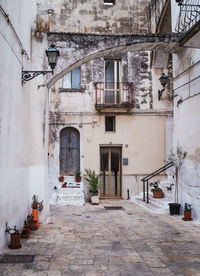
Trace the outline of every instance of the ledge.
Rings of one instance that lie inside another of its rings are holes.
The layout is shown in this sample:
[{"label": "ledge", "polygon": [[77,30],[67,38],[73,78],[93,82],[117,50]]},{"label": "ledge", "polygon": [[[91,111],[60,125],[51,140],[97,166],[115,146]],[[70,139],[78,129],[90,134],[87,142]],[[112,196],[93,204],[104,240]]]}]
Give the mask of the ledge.
[{"label": "ledge", "polygon": [[63,88],[59,88],[59,92],[66,92],[75,93],[79,92],[80,93],[84,93],[85,92],[85,88],[75,89]]}]

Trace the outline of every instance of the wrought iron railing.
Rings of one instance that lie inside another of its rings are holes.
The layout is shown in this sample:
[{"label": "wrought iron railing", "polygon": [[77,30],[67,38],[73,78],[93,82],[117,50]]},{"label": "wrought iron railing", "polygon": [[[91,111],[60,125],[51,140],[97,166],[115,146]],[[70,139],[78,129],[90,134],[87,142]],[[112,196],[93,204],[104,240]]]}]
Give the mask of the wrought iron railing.
[{"label": "wrought iron railing", "polygon": [[133,104],[133,84],[120,82],[108,82],[106,83],[102,82],[98,82],[100,83],[95,83],[96,95],[96,105],[99,106],[120,106],[131,107]]},{"label": "wrought iron railing", "polygon": [[183,0],[181,5],[180,6],[180,11],[178,20],[176,26],[175,30],[182,36],[189,31],[190,31],[193,26],[200,21],[200,0]]},{"label": "wrought iron railing", "polygon": [[[145,201],[145,193],[146,195],[146,200],[148,204],[149,202],[149,183],[148,181],[152,178],[156,176],[162,172],[173,166],[173,162],[171,162],[169,163],[157,170],[143,178],[141,180],[143,183],[143,201]],[[146,190],[145,187],[145,183],[146,185]]]}]

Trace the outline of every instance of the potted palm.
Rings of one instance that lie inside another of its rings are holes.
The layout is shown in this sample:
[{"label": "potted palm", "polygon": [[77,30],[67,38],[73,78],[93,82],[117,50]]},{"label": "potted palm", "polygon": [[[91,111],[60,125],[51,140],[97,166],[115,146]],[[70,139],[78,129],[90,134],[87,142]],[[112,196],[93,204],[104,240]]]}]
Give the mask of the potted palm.
[{"label": "potted palm", "polygon": [[191,204],[185,203],[184,208],[184,217],[181,219],[185,221],[189,221],[193,220],[191,216],[192,212]]},{"label": "potted palm", "polygon": [[153,192],[153,198],[162,198],[163,197],[163,193],[161,188],[159,186],[159,182],[160,184],[159,180],[153,183],[150,183],[150,186],[154,187],[150,190]]},{"label": "potted palm", "polygon": [[81,171],[80,170],[76,170],[75,174],[75,178],[76,182],[81,182]]},{"label": "potted palm", "polygon": [[91,194],[91,201],[93,205],[98,205],[99,203],[99,193],[100,185],[99,181],[100,175],[96,175],[94,169],[93,171],[90,169],[85,169],[86,173],[86,175],[87,175],[85,179],[88,183],[89,191]]},{"label": "potted palm", "polygon": [[175,168],[175,174],[176,178],[175,187],[175,202],[173,203],[169,203],[170,213],[170,215],[179,215],[180,213],[180,209],[181,205],[177,202],[179,201],[178,196],[178,182],[179,172],[181,167],[183,163],[183,161],[186,157],[187,156],[187,152],[183,151],[182,147],[178,145],[175,152],[171,152],[171,154],[168,159],[171,163],[172,162]]},{"label": "potted palm", "polygon": [[19,231],[16,226],[16,224],[13,228],[9,227],[7,221],[6,224],[6,228],[5,232],[10,234],[10,245],[8,247],[11,249],[16,249],[21,248],[20,239],[20,235]]}]

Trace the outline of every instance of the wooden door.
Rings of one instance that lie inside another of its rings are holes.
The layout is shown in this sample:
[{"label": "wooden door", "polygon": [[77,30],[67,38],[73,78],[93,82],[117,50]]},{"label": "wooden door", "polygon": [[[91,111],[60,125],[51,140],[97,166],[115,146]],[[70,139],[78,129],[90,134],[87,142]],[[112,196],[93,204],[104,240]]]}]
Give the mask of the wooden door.
[{"label": "wooden door", "polygon": [[62,129],[60,133],[60,174],[63,175],[74,175],[76,170],[80,170],[80,135],[78,130],[74,128],[70,127],[69,127]]},{"label": "wooden door", "polygon": [[101,147],[100,151],[100,155],[101,173],[102,174],[101,179],[101,196],[104,197],[120,197],[121,195],[121,148],[117,147],[110,147],[112,148],[106,147]]}]

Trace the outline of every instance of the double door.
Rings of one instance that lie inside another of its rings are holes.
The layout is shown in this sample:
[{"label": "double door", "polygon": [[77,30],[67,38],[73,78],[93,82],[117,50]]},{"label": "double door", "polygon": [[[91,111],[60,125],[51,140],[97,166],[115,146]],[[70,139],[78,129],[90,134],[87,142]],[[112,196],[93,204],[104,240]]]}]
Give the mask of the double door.
[{"label": "double door", "polygon": [[120,197],[121,195],[121,148],[119,147],[101,147],[100,150],[100,154],[101,174],[101,197]]}]

